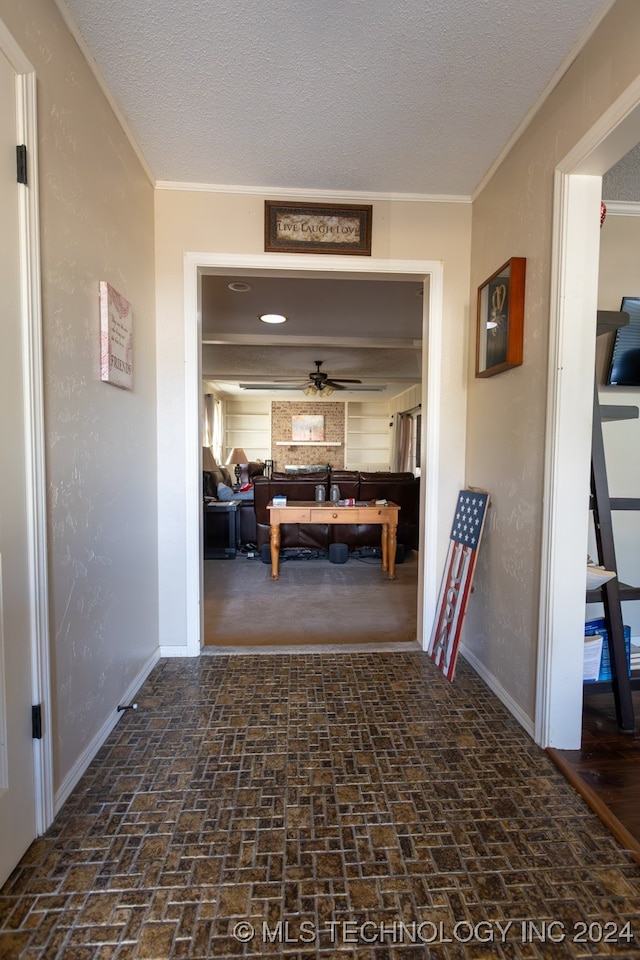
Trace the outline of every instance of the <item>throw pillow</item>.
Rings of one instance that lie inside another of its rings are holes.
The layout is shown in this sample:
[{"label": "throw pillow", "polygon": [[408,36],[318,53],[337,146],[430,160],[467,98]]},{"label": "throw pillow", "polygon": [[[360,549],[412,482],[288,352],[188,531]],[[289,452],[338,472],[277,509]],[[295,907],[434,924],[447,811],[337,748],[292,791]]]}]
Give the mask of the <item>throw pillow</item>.
[{"label": "throw pillow", "polygon": [[203,495],[205,498],[214,499],[216,498],[216,479],[212,471],[203,471]]}]

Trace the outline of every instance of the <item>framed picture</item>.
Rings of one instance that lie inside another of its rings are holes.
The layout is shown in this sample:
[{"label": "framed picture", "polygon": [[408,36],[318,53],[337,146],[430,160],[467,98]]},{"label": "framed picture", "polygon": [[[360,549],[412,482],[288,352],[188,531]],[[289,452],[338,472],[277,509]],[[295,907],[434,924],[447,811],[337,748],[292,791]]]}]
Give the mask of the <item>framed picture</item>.
[{"label": "framed picture", "polygon": [[265,205],[265,252],[288,252],[366,255],[371,255],[372,205],[346,205],[293,202],[279,202],[266,200]]},{"label": "framed picture", "polygon": [[526,258],[512,258],[478,288],[477,311],[476,377],[489,377],[522,364],[523,360],[524,297]]},{"label": "framed picture", "polygon": [[128,301],[107,282],[99,281],[101,356],[100,360],[101,380],[128,390],[133,390],[133,321],[132,308]]},{"label": "framed picture", "polygon": [[305,442],[320,442],[324,441],[324,415],[292,415],[292,441]]}]

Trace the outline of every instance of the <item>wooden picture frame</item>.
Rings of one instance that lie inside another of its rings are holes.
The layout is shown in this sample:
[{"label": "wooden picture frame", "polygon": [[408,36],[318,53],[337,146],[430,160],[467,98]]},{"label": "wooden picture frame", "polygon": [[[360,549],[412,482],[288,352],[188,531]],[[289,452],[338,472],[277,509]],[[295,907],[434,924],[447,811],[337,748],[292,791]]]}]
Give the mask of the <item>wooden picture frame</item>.
[{"label": "wooden picture frame", "polygon": [[524,307],[526,258],[514,257],[507,261],[478,288],[477,305],[476,377],[484,378],[492,376],[522,364],[523,360]]},{"label": "wooden picture frame", "polygon": [[372,205],[308,203],[271,201],[267,200],[265,204],[265,252],[319,253],[324,254],[371,255],[372,219]]}]

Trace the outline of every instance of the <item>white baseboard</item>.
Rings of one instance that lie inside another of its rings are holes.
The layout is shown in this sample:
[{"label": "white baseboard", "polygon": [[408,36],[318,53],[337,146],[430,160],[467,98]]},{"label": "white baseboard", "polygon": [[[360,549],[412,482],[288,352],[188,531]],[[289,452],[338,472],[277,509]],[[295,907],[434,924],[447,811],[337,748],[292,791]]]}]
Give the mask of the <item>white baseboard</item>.
[{"label": "white baseboard", "polygon": [[[83,775],[110,733],[122,716],[122,712],[114,710],[80,755],[54,795],[54,816],[58,813]],[[129,703],[134,697],[161,656],[159,648],[157,649],[142,668],[136,677],[129,685],[122,695],[120,703]]]},{"label": "white baseboard", "polygon": [[459,652],[478,674],[490,689],[500,700],[528,734],[535,741],[535,721],[527,715],[502,686],[495,676],[490,672],[464,644],[460,644]]},{"label": "white baseboard", "polygon": [[198,656],[200,655],[200,650],[194,653],[189,651],[186,645],[164,645],[160,647],[160,658],[175,658],[182,657],[184,658]]}]

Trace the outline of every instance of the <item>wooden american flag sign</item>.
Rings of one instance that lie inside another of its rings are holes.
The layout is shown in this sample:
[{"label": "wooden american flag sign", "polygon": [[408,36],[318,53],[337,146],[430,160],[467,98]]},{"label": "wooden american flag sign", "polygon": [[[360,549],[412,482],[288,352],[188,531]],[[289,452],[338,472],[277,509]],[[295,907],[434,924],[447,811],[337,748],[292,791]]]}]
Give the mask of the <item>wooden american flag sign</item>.
[{"label": "wooden american flag sign", "polygon": [[489,493],[470,488],[459,492],[458,496],[447,558],[428,650],[431,659],[439,668],[447,679],[453,680],[461,632],[489,501]]}]

